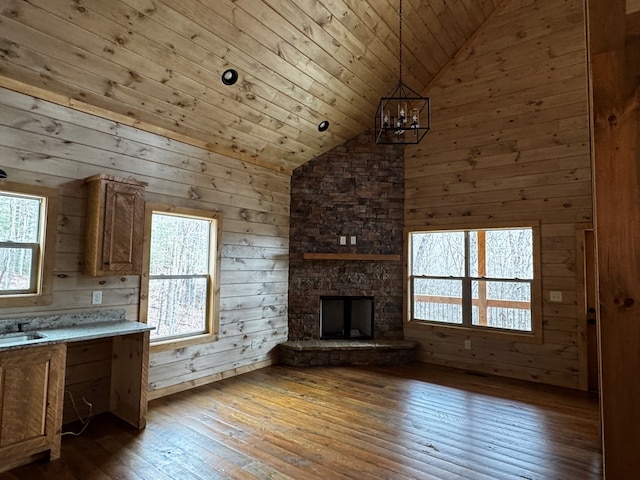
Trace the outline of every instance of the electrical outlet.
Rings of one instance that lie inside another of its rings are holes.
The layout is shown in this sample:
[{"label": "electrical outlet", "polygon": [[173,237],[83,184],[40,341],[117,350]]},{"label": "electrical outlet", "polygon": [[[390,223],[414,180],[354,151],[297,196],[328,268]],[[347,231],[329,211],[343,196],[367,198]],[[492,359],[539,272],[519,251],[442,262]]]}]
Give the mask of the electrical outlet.
[{"label": "electrical outlet", "polygon": [[102,304],[102,291],[92,291],[92,304],[94,305],[98,305]]},{"label": "electrical outlet", "polygon": [[357,241],[356,236],[350,236],[350,244],[352,245],[356,245]]},{"label": "electrical outlet", "polygon": [[562,292],[560,291],[550,291],[550,301],[553,302],[562,302]]},{"label": "electrical outlet", "polygon": [[347,240],[346,236],[339,236],[339,245],[345,245],[347,244]]},{"label": "electrical outlet", "polygon": [[465,349],[470,350],[471,348],[471,341],[470,339],[466,339],[464,342],[464,345]]}]

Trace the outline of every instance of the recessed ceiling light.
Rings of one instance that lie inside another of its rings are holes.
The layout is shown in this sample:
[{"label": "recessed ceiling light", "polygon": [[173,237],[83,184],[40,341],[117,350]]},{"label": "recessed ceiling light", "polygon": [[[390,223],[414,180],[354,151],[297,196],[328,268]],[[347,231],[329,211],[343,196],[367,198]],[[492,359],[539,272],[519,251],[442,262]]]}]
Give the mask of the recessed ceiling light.
[{"label": "recessed ceiling light", "polygon": [[236,70],[232,69],[228,69],[223,72],[222,77],[222,82],[226,85],[232,85],[236,83],[238,79],[238,73]]},{"label": "recessed ceiling light", "polygon": [[325,131],[329,128],[329,121],[327,120],[325,120],[319,123],[321,124],[318,125],[318,129],[320,132],[324,132]]}]

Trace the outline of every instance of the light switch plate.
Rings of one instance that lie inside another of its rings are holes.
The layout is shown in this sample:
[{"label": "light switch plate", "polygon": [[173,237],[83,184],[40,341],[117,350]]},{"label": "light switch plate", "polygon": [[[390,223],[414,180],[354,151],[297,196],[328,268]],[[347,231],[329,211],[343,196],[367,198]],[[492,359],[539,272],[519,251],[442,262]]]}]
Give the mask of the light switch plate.
[{"label": "light switch plate", "polygon": [[356,237],[357,236],[350,236],[350,244],[352,245],[356,245],[357,240]]},{"label": "light switch plate", "polygon": [[346,236],[340,236],[339,239],[339,244],[341,245],[345,245],[347,244],[347,240]]}]

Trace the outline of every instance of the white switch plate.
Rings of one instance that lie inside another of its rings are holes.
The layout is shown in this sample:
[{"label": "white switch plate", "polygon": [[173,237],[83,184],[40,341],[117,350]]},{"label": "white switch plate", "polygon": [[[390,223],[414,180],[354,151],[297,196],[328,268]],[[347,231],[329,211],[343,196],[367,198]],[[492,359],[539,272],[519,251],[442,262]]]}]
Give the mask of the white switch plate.
[{"label": "white switch plate", "polygon": [[102,304],[102,291],[92,291],[92,303],[93,305],[97,305]]},{"label": "white switch plate", "polygon": [[464,346],[467,350],[471,349],[471,340],[467,339],[464,342]]},{"label": "white switch plate", "polygon": [[352,245],[356,245],[356,236],[350,236],[350,244]]},{"label": "white switch plate", "polygon": [[346,236],[340,236],[339,239],[339,244],[341,245],[345,245],[347,244],[347,240]]},{"label": "white switch plate", "polygon": [[553,302],[562,302],[562,292],[560,291],[550,291],[550,301]]}]

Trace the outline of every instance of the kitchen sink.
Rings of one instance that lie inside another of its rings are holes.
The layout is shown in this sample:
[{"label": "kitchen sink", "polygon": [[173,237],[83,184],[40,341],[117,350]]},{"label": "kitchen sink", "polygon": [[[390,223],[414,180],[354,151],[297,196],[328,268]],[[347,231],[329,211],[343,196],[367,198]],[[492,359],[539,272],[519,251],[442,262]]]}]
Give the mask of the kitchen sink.
[{"label": "kitchen sink", "polygon": [[44,335],[37,332],[18,332],[16,333],[9,333],[0,335],[0,347],[4,346],[8,346],[17,345],[39,339],[44,338]]}]

